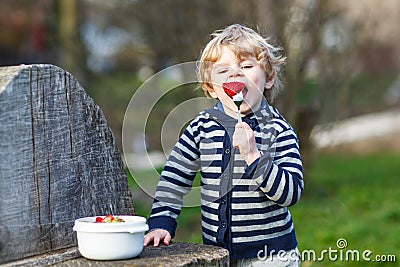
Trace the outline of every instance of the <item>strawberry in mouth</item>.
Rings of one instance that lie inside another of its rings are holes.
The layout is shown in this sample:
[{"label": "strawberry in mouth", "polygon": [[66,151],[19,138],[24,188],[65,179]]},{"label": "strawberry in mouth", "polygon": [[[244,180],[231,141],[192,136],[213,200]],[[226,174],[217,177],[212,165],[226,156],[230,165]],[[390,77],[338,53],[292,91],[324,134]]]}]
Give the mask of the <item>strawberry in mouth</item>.
[{"label": "strawberry in mouth", "polygon": [[247,92],[247,88],[246,88],[244,83],[240,82],[229,82],[221,84],[224,90],[224,91],[234,102],[236,105],[238,109],[238,119],[239,123],[241,121],[240,106],[243,102],[244,96]]},{"label": "strawberry in mouth", "polygon": [[235,103],[238,108],[238,110],[243,101],[244,96],[247,92],[247,90],[244,83],[240,82],[229,82],[221,84],[224,90],[224,91]]},{"label": "strawberry in mouth", "polygon": [[232,99],[233,99],[233,96],[242,91],[245,89],[245,84],[241,82],[226,82],[228,83],[223,83],[222,86],[224,90],[225,93]]}]

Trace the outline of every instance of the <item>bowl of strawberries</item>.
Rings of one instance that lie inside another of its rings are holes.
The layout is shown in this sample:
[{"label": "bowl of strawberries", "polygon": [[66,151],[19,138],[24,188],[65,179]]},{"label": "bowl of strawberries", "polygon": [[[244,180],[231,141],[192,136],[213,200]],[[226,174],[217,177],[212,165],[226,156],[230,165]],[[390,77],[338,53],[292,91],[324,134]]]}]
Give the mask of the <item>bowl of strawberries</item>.
[{"label": "bowl of strawberries", "polygon": [[78,248],[82,256],[89,259],[98,260],[116,260],[132,258],[140,255],[143,249],[144,233],[148,230],[148,226],[144,217],[123,215],[114,216],[109,214],[110,215],[89,217],[82,218],[75,220],[73,230],[77,232]]}]

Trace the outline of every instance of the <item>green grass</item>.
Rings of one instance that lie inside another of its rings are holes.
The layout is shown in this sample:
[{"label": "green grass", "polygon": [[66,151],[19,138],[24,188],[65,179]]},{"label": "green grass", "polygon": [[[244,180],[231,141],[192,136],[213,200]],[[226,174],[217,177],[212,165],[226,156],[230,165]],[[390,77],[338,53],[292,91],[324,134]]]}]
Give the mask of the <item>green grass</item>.
[{"label": "green grass", "polygon": [[[301,199],[296,205],[290,208],[295,225],[300,251],[309,250],[315,251],[318,258],[323,250],[338,250],[337,255],[344,254],[350,250],[356,250],[361,253],[365,250],[373,251],[369,258],[374,259],[376,255],[395,255],[400,262],[400,206],[398,202],[400,198],[400,153],[377,153],[375,154],[363,155],[325,154],[319,155],[307,172],[305,178],[305,190]],[[200,208],[184,208],[178,220],[176,241],[201,242]],[[302,266],[398,266],[398,263],[381,262],[331,261],[326,253],[324,262],[316,261],[303,262]],[[139,195],[134,200],[137,214],[148,217],[151,206],[151,198],[146,199]],[[335,242],[342,237],[347,241],[347,247],[340,251]],[[130,179],[134,194],[139,189]]]},{"label": "green grass", "polygon": [[[176,234],[175,241],[193,242],[198,243],[202,243],[201,230],[201,211],[199,205],[194,207],[189,207],[183,208],[181,213],[177,220],[178,226]],[[136,214],[148,218],[150,214],[153,198],[141,188],[138,184],[142,185],[143,181],[144,181],[143,177],[149,177],[149,171],[139,171],[134,173],[137,176],[142,178],[140,179],[133,179],[132,173],[127,172],[129,185],[133,193],[133,197],[135,209]],[[200,186],[200,175],[198,174],[195,179],[193,183],[194,186]],[[192,191],[189,195],[190,198],[195,198],[199,199],[201,197],[197,194],[192,194]],[[160,173],[162,171],[162,167],[156,170]],[[145,189],[146,192],[150,190]],[[193,204],[193,201],[189,202]]]},{"label": "green grass", "polygon": [[[372,250],[371,260],[378,254],[398,254],[400,247],[400,206],[398,202],[400,195],[399,185],[400,181],[400,154],[381,153],[359,156],[338,154],[320,155],[313,165],[305,179],[306,188],[300,201],[291,210],[299,243],[299,250],[314,250],[319,254],[322,250],[331,248],[339,250],[336,244],[338,239],[343,238],[347,240],[347,247],[343,250],[343,254],[348,250]],[[333,262],[326,257],[325,262],[305,262],[303,266],[399,266],[388,263],[366,262]]]}]

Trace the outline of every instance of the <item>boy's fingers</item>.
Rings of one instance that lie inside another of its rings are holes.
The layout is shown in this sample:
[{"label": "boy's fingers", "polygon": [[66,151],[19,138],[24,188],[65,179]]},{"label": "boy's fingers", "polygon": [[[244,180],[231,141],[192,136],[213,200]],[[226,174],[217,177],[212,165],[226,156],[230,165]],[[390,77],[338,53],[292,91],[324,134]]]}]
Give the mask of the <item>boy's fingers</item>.
[{"label": "boy's fingers", "polygon": [[238,140],[238,134],[235,132],[232,139],[232,145],[233,147],[238,148],[238,143],[239,145],[237,138]]},{"label": "boy's fingers", "polygon": [[235,130],[239,131],[243,131],[243,129],[245,133],[248,133],[253,131],[250,127],[246,122],[240,122],[242,123],[237,123],[235,126]]},{"label": "boy's fingers", "polygon": [[238,122],[237,124],[236,122],[235,128],[244,128],[244,125],[247,123],[243,122]]},{"label": "boy's fingers", "polygon": [[169,244],[171,240],[171,236],[169,233],[165,236],[164,240],[164,244],[166,245],[170,245]]},{"label": "boy's fingers", "polygon": [[246,123],[244,123],[246,122],[242,123],[243,127],[246,131],[249,130],[251,130],[250,126]]},{"label": "boy's fingers", "polygon": [[145,237],[144,240],[143,246],[147,246],[147,245],[149,242],[150,241],[148,237]]},{"label": "boy's fingers", "polygon": [[152,241],[154,237],[153,238],[153,233],[147,233],[149,234],[145,235],[144,240],[144,246],[146,246]]},{"label": "boy's fingers", "polygon": [[158,235],[157,234],[154,238],[153,243],[155,248],[156,247],[160,244],[159,243],[160,239]]},{"label": "boy's fingers", "polygon": [[235,127],[235,128],[240,129],[244,129],[246,132],[250,130],[252,131],[252,130],[249,125],[245,122],[240,122],[236,124]]},{"label": "boy's fingers", "polygon": [[146,246],[153,241],[154,248],[155,247],[157,247],[160,243],[160,241],[164,240],[164,244],[168,245],[172,239],[170,233],[165,230],[155,230],[145,235],[144,240],[143,246]]}]

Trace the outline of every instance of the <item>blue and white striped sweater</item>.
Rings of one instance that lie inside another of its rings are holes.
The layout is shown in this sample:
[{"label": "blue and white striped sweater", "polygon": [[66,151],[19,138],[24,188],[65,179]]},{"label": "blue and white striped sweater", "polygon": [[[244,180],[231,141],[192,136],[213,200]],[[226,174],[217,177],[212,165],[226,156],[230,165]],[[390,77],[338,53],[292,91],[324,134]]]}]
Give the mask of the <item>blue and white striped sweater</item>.
[{"label": "blue and white striped sweater", "polygon": [[267,247],[268,252],[294,249],[297,245],[291,216],[287,207],[296,203],[301,195],[303,188],[302,166],[296,134],[291,127],[275,108],[268,106],[244,118],[254,132],[258,149],[264,154],[249,166],[241,157],[239,151],[231,146],[231,138],[237,121],[216,108],[203,111],[192,121],[178,141],[168,159],[158,184],[149,224],[150,230],[160,228],[168,230],[173,236],[176,229],[176,219],[180,212],[184,195],[189,192],[196,173],[201,172],[201,199],[203,243],[226,247],[230,252],[231,258],[244,258],[257,257],[257,252]]}]

